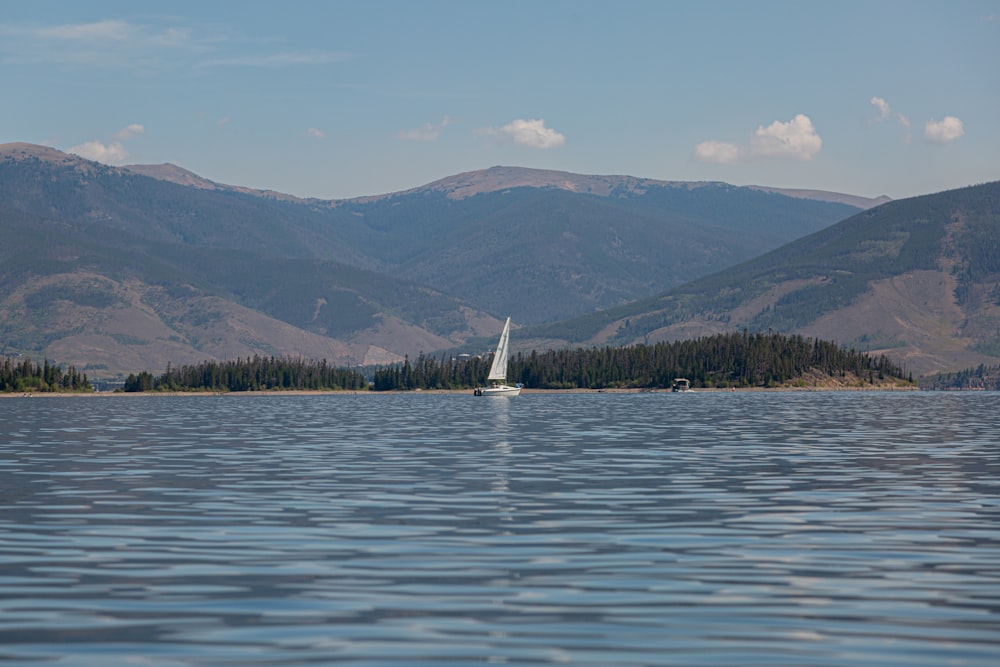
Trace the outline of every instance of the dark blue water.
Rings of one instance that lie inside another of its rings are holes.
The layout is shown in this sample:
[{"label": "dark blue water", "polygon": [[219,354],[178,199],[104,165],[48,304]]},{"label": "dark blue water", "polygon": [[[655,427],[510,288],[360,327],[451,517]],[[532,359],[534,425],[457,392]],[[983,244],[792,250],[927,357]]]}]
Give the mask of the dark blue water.
[{"label": "dark blue water", "polygon": [[528,394],[511,399],[432,395],[20,398],[0,400],[0,662],[35,665],[425,665],[499,663],[526,665],[990,665],[1000,664],[1000,394],[872,393],[663,393],[657,394]]}]

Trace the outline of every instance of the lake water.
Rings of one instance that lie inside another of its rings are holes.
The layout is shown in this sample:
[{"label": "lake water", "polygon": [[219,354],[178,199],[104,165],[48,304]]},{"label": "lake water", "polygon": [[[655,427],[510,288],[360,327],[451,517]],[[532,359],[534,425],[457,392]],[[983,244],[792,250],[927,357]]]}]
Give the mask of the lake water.
[{"label": "lake water", "polygon": [[853,393],[527,394],[512,399],[478,398],[462,395],[388,395],[16,398],[0,400],[0,663],[69,665],[440,665],[451,664],[921,666],[1000,664],[1000,393]]}]

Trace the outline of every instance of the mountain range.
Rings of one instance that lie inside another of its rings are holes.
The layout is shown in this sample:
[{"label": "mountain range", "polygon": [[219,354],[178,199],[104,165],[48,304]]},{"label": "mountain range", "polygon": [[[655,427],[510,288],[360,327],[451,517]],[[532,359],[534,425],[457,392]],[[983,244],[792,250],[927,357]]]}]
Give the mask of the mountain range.
[{"label": "mountain range", "polygon": [[[311,199],[215,183],[174,165],[108,166],[32,144],[4,144],[0,154],[0,353],[50,358],[100,376],[255,354],[299,355],[345,365],[386,363],[419,353],[447,349],[483,352],[508,313],[521,328],[514,337],[519,347],[632,343],[682,337],[742,327],[796,331],[900,354],[915,372],[950,368],[1000,352],[1000,333],[992,331],[996,209],[995,184],[897,202],[826,192],[667,181],[502,167],[456,175],[404,192],[343,200]],[[897,312],[904,295],[916,312]],[[911,334],[921,329],[935,329],[918,341]]]}]

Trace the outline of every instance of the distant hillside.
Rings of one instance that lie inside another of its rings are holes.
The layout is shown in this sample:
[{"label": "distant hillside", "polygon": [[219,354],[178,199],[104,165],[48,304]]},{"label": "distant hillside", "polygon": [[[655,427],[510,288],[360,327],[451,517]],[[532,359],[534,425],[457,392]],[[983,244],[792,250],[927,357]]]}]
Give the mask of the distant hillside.
[{"label": "distant hillside", "polygon": [[858,210],[844,205],[802,200],[719,184],[691,187],[651,185],[642,192],[627,191],[613,197],[525,187],[479,194],[458,200],[434,189],[361,203],[339,202],[336,211],[350,214],[381,240],[365,247],[381,270],[458,296],[494,314],[515,313],[520,323],[537,323],[611,307],[674,286],[757,255],[807,233],[822,228]]},{"label": "distant hillside", "polygon": [[337,256],[344,260],[448,292],[499,316],[514,312],[522,324],[538,323],[600,310],[655,293],[760,254],[787,241],[829,225],[880,201],[822,191],[787,191],[760,187],[740,188],[721,183],[668,182],[625,176],[595,176],[504,166],[460,174],[402,192],[338,201],[300,200],[276,193],[219,185],[172,165],[133,166],[128,170],[203,189],[246,193],[327,211],[329,220],[366,259]]},{"label": "distant hillside", "polygon": [[585,317],[522,331],[519,337],[529,345],[628,343],[678,339],[742,329],[799,333],[888,354],[917,374],[971,367],[1000,357],[1000,183],[993,183],[897,201],[867,211],[742,264],[654,297]]},{"label": "distant hillside", "polygon": [[[460,174],[402,192],[338,201],[302,200],[269,191],[256,191],[214,183],[173,165],[135,165],[131,171],[205,190],[249,194],[273,202],[291,203],[327,218],[339,247],[335,258],[451,293],[500,317],[512,312],[524,324],[556,320],[623,304],[750,258],[876,204],[877,200],[819,191],[784,191],[758,187],[742,188],[720,183],[669,182],[625,176],[591,176],[546,170],[500,167]],[[358,250],[352,257],[343,251],[348,247]]]},{"label": "distant hillside", "polygon": [[410,283],[333,262],[267,257],[251,252],[206,250],[175,243],[153,242],[122,232],[77,231],[50,220],[17,216],[0,208],[6,238],[0,249],[0,353],[49,358],[76,365],[94,377],[101,373],[164,368],[169,361],[175,364],[252,355],[299,355],[344,364],[389,362],[401,359],[410,349],[399,349],[400,340],[418,349],[435,349],[460,343],[471,335],[493,334],[501,323],[446,295]]},{"label": "distant hillside", "polygon": [[281,194],[217,184],[173,165],[114,168],[29,143],[0,145],[0,329],[0,353],[27,354],[114,371],[159,370],[168,362],[187,363],[245,355],[299,354],[346,363],[373,363],[462,344],[474,336],[493,336],[508,313],[520,324],[550,321],[625,303],[743,260],[853,214],[855,207],[718,184],[676,184],[632,178],[558,175],[573,187],[549,185],[558,173],[500,167],[392,195],[344,201],[303,200]]},{"label": "distant hillside", "polygon": [[74,365],[91,375],[166,367],[167,362],[186,363],[248,355],[300,355],[345,364],[391,362],[410,352],[458,344],[472,335],[493,334],[500,326],[499,320],[445,293],[336,260],[370,262],[329,229],[329,221],[311,209],[230,192],[207,192],[156,180],[55,152],[16,149],[0,153],[0,225],[5,243],[0,244],[0,353],[50,358]]}]

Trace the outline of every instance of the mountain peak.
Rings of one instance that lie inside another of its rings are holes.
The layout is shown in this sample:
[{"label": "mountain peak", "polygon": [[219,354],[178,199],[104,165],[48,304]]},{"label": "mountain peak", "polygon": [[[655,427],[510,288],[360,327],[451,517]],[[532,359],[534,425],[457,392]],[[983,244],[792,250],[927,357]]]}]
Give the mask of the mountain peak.
[{"label": "mountain peak", "polygon": [[445,192],[450,199],[462,199],[478,194],[520,187],[553,188],[578,193],[610,196],[614,192],[621,192],[623,188],[628,191],[642,192],[651,185],[675,185],[670,182],[619,175],[585,175],[553,170],[505,166],[494,166],[487,169],[461,173],[432,182],[420,189]]},{"label": "mountain peak", "polygon": [[57,163],[79,163],[83,158],[45,146],[22,142],[0,144],[0,159],[15,161],[34,159]]}]

